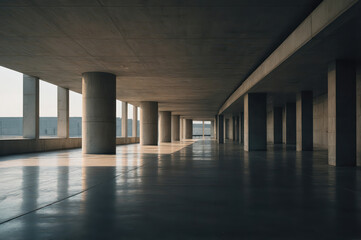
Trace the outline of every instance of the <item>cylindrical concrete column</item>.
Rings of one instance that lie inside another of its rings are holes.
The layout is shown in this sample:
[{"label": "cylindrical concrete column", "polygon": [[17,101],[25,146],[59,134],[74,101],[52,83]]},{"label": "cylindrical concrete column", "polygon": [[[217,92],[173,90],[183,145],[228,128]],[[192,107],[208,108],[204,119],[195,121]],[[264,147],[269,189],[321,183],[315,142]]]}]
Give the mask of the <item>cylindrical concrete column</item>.
[{"label": "cylindrical concrete column", "polygon": [[192,119],[186,119],[185,122],[185,139],[192,139],[193,133],[193,124]]},{"label": "cylindrical concrete column", "polygon": [[172,142],[177,141],[181,140],[180,139],[180,115],[172,115],[172,122],[171,124],[172,130],[171,134]]},{"label": "cylindrical concrete column", "polygon": [[122,119],[121,124],[122,122],[121,129],[122,129],[121,136],[125,138],[128,137],[128,103],[126,102],[122,102]]},{"label": "cylindrical concrete column", "polygon": [[132,137],[137,137],[137,133],[138,133],[137,129],[138,117],[138,107],[134,106],[133,109],[133,114],[132,129]]},{"label": "cylindrical concrete column", "polygon": [[144,101],[145,102],[141,102],[140,121],[140,143],[143,145],[157,145],[158,143],[158,103],[156,102]]},{"label": "cylindrical concrete column", "polygon": [[39,78],[23,74],[23,138],[30,138],[39,139]]},{"label": "cylindrical concrete column", "polygon": [[180,140],[183,140],[184,138],[184,134],[183,136],[184,130],[183,132],[184,124],[183,118],[180,118]]},{"label": "cylindrical concrete column", "polygon": [[101,72],[87,72],[82,74],[82,107],[83,111],[82,122],[82,145],[83,153],[104,154],[114,154],[116,146],[116,77],[114,74]]},{"label": "cylindrical concrete column", "polygon": [[162,142],[171,142],[171,112],[169,111],[160,111],[159,114],[159,141]]},{"label": "cylindrical concrete column", "polygon": [[57,133],[59,138],[68,138],[69,136],[69,90],[61,87],[58,87],[58,116],[57,129]]}]

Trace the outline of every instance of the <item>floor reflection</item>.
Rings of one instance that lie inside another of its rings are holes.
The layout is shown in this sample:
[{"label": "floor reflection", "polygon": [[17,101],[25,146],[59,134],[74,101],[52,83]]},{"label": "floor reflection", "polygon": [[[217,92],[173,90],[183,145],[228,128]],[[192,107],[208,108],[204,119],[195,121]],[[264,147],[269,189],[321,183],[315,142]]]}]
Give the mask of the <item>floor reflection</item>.
[{"label": "floor reflection", "polygon": [[361,209],[361,174],[359,168],[337,168],[327,165],[327,151],[295,152],[294,146],[270,145],[267,152],[243,152],[241,145],[230,142],[220,145],[210,140],[198,140],[148,147],[136,145],[118,146],[116,155],[83,155],[80,150],[74,150],[14,156],[0,159],[0,219],[0,239],[112,239],[116,238],[133,239],[219,239],[260,238],[291,239],[296,236],[300,239],[322,238],[327,239],[361,239],[360,223]]}]

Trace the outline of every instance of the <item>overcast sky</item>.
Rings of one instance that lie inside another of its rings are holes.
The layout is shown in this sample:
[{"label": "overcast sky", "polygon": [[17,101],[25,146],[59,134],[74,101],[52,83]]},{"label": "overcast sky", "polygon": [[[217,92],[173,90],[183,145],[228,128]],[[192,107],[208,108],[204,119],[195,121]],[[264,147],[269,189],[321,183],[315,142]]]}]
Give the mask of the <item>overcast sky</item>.
[{"label": "overcast sky", "polygon": [[[22,73],[17,72],[0,66],[0,117],[22,117],[23,113],[23,90]],[[39,85],[40,91],[40,97],[39,101],[40,107],[40,117],[53,117],[57,116],[57,86],[41,80]],[[82,111],[82,107],[81,94],[70,91],[69,97],[70,99],[70,108],[69,113],[70,117],[81,117]],[[120,101],[117,101],[117,117],[121,117],[121,109],[122,109]],[[133,108],[128,104],[128,118],[133,119]]]}]

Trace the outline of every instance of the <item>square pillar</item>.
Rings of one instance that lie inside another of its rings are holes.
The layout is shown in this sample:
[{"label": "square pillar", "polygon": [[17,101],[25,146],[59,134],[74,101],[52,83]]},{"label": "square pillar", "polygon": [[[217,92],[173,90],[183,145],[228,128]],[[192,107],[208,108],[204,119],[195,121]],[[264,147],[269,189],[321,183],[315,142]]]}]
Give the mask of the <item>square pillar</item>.
[{"label": "square pillar", "polygon": [[124,137],[128,137],[128,103],[126,102],[122,102],[122,119],[121,123],[122,121],[121,130],[122,128],[121,136]]},{"label": "square pillar", "polygon": [[335,166],[356,166],[356,74],[354,65],[352,63],[345,61],[336,61],[329,65],[328,74],[328,164]]},{"label": "square pillar", "polygon": [[356,77],[356,112],[357,116],[356,121],[356,148],[357,162],[357,166],[361,166],[361,66],[360,64],[357,68]]},{"label": "square pillar", "polygon": [[267,148],[266,142],[267,128],[267,121],[266,98],[266,93],[249,93],[245,95],[244,102],[244,151],[264,150],[268,149]]},{"label": "square pillar", "polygon": [[282,143],[282,107],[274,107],[273,110],[273,143],[276,144]]},{"label": "square pillar", "polygon": [[282,133],[283,137],[282,142],[286,144],[290,144],[292,145],[296,144],[296,104],[294,103],[286,103],[286,104],[283,110],[283,117],[282,115],[283,121],[282,120],[283,129]]},{"label": "square pillar", "polygon": [[57,129],[57,133],[59,138],[69,138],[69,90],[61,87],[58,87],[58,114]]},{"label": "square pillar", "polygon": [[28,138],[39,139],[39,78],[23,74],[23,137]]},{"label": "square pillar", "polygon": [[234,141],[239,142],[239,116],[235,116],[234,119],[235,128],[234,133],[235,131],[235,137]]},{"label": "square pillar", "polygon": [[313,150],[313,95],[311,91],[303,91],[298,93],[296,99],[296,150],[298,151]]},{"label": "square pillar", "polygon": [[245,113],[241,112],[239,118],[239,143],[242,144],[244,143],[244,114]]},{"label": "square pillar", "polygon": [[218,115],[217,118],[217,142],[220,143],[224,143],[224,116],[222,115]]}]

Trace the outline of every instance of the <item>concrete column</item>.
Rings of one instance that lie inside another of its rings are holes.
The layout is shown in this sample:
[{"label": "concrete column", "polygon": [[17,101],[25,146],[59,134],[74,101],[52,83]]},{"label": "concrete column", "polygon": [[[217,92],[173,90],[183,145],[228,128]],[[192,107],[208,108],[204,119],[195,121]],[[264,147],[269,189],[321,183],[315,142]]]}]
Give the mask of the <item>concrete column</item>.
[{"label": "concrete column", "polygon": [[122,119],[121,123],[122,121],[121,130],[122,128],[121,136],[124,137],[128,137],[128,103],[126,102],[122,102]]},{"label": "concrete column", "polygon": [[217,118],[217,142],[220,143],[224,143],[224,115],[218,115]]},{"label": "concrete column", "polygon": [[239,118],[239,142],[240,144],[244,144],[244,114],[245,113],[241,112]]},{"label": "concrete column", "polygon": [[283,117],[282,115],[283,121],[283,129],[282,133],[283,137],[283,143],[292,145],[296,144],[296,104],[294,103],[286,103],[285,107],[283,110]]},{"label": "concrete column", "polygon": [[140,123],[140,143],[143,145],[158,145],[158,103],[156,102],[151,102],[147,101],[145,102],[141,102]]},{"label": "concrete column", "polygon": [[356,112],[357,116],[356,121],[356,129],[357,127],[356,134],[356,146],[357,152],[356,150],[357,158],[357,166],[361,166],[361,65],[359,65],[357,66],[356,79]]},{"label": "concrete column", "polygon": [[264,93],[250,93],[245,95],[244,102],[244,147],[245,151],[262,150],[266,150],[267,148],[266,141],[267,129],[266,127],[267,123],[266,96],[268,96]]},{"label": "concrete column", "polygon": [[30,138],[39,139],[39,78],[23,74],[23,138]]},{"label": "concrete column", "polygon": [[230,116],[228,122],[228,129],[227,136],[228,134],[228,139],[233,140],[234,140],[234,127],[233,120],[233,116]]},{"label": "concrete column", "polygon": [[356,166],[356,73],[354,65],[352,62],[342,61],[336,61],[329,65],[328,74],[328,164],[335,166]]},{"label": "concrete column", "polygon": [[82,74],[82,107],[83,111],[82,122],[82,145],[83,153],[94,154],[114,154],[116,149],[116,76],[113,74],[101,72],[87,72]]},{"label": "concrete column", "polygon": [[234,119],[235,128],[234,133],[235,131],[235,137],[234,141],[239,142],[239,127],[240,129],[239,120],[239,116],[235,116]]},{"label": "concrete column", "polygon": [[313,150],[313,95],[311,91],[303,91],[297,94],[296,105],[296,150],[299,151],[309,150]]},{"label": "concrete column", "polygon": [[68,138],[69,136],[69,90],[61,87],[58,87],[58,113],[57,130],[57,134],[59,138]]},{"label": "concrete column", "polygon": [[171,124],[172,130],[171,134],[172,142],[176,141],[180,141],[180,115],[172,115],[172,122]]},{"label": "concrete column", "polygon": [[180,140],[183,140],[184,139],[183,132],[183,118],[180,117]]},{"label": "concrete column", "polygon": [[282,107],[274,107],[273,110],[273,143],[276,144],[282,143]]},{"label": "concrete column", "polygon": [[138,114],[138,107],[134,106],[133,107],[133,115],[132,130],[132,137],[137,137],[137,130]]},{"label": "concrete column", "polygon": [[160,111],[159,114],[159,142],[171,142],[171,112],[169,111]]},{"label": "concrete column", "polygon": [[192,119],[186,119],[185,122],[185,139],[192,139],[193,135],[193,124]]}]

